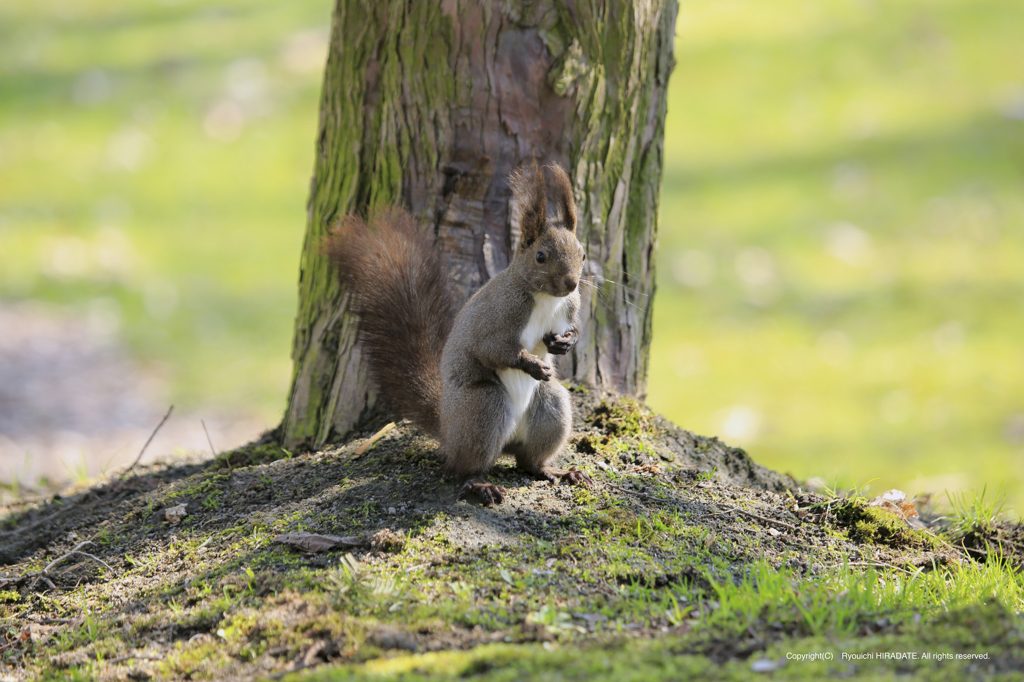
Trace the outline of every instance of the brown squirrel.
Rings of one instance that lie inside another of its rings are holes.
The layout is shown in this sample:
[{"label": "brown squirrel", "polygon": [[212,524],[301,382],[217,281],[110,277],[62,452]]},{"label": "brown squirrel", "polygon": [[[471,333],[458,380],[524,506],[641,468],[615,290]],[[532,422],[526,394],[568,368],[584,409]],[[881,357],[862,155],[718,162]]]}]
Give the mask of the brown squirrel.
[{"label": "brown squirrel", "polygon": [[393,207],[371,216],[369,224],[354,216],[344,217],[325,242],[325,250],[352,297],[352,310],[359,315],[359,338],[380,391],[400,415],[440,441],[442,454],[451,473],[467,480],[458,497],[473,493],[485,504],[502,503],[506,490],[477,478],[489,470],[502,452],[514,456],[520,469],[555,482],[590,485],[591,479],[578,469],[558,469],[550,464],[569,437],[572,417],[568,390],[557,381],[547,353],[566,354],[578,340],[580,296],[578,286],[586,252],[576,237],[576,211],[570,179],[561,166],[549,166],[559,210],[555,219],[547,216],[547,184],[543,172],[536,165],[513,172],[508,181],[516,201],[522,238],[510,265],[491,279],[459,310],[449,285],[450,273],[431,236],[406,211]]}]

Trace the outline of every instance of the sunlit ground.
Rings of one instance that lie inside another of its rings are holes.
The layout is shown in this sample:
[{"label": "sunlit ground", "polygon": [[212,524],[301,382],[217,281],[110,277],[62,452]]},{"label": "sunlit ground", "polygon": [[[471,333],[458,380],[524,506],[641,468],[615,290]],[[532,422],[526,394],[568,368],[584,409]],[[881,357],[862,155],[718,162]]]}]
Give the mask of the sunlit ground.
[{"label": "sunlit ground", "polygon": [[[918,492],[1004,484],[1019,509],[1024,503],[1024,189],[1024,6],[1014,0],[688,0],[682,4],[669,112],[650,404],[688,428],[744,445],[760,463],[805,477]],[[78,314],[97,330],[121,337],[148,371],[162,378],[179,409],[202,406],[249,411],[272,423],[281,413],[290,376],[291,329],[330,1],[33,2],[16,0],[0,4],[0,301],[39,301]]]}]

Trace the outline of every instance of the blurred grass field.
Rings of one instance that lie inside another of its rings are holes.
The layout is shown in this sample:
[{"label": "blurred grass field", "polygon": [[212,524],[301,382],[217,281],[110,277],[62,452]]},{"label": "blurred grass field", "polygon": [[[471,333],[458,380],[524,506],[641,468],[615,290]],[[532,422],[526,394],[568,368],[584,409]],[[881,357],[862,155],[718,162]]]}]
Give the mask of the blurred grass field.
[{"label": "blurred grass field", "polygon": [[1010,0],[788,0],[770,3],[695,0],[681,3],[667,133],[650,403],[680,424],[745,445],[758,461],[801,477],[818,476],[844,486],[871,484],[876,493],[894,486],[914,493],[1004,485],[1012,504],[1024,509],[1024,67],[1024,4]]},{"label": "blurred grass field", "polygon": [[[649,402],[680,425],[742,445],[765,465],[844,486],[900,487],[910,493],[1003,485],[1017,509],[1024,508],[1024,139],[1024,5],[1012,0],[692,0],[682,3],[670,97]],[[182,407],[206,405],[253,411],[274,422],[282,412],[290,374],[290,340],[330,3],[247,0],[136,2],[113,0],[71,2],[13,0],[0,4],[0,300],[43,300],[82,314],[121,335],[138,358],[170,379],[171,398]]]},{"label": "blurred grass field", "polygon": [[290,374],[290,339],[295,305],[298,257],[305,226],[305,203],[312,166],[320,78],[325,57],[331,3],[254,0],[205,2],[30,2],[17,0],[0,5],[0,297],[41,299],[83,310],[96,324],[117,327],[141,358],[162,368],[171,381],[172,400],[184,408],[204,403],[253,410],[279,420]]}]

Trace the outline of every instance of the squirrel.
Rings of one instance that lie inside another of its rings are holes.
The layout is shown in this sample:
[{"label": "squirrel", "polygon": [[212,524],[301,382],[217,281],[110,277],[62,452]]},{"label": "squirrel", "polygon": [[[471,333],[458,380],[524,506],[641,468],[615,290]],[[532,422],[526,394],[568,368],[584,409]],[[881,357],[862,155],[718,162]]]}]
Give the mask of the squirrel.
[{"label": "squirrel", "polygon": [[358,316],[358,339],[368,358],[370,372],[387,401],[401,416],[438,441],[448,470],[465,483],[458,497],[473,494],[485,505],[502,503],[507,491],[482,479],[501,453],[513,455],[520,469],[553,482],[590,486],[593,481],[580,469],[558,469],[551,463],[570,435],[572,418],[569,391],[558,382],[548,354],[567,354],[578,339],[580,298],[578,287],[586,254],[576,235],[576,210],[570,178],[559,165],[547,166],[554,180],[552,191],[560,210],[553,219],[547,215],[547,181],[536,163],[513,172],[509,178],[522,235],[511,263],[479,289],[460,310],[449,284],[451,275],[431,235],[404,209],[390,207],[370,216],[368,222],[352,215],[342,218],[326,240],[324,249],[351,297],[351,308]]}]

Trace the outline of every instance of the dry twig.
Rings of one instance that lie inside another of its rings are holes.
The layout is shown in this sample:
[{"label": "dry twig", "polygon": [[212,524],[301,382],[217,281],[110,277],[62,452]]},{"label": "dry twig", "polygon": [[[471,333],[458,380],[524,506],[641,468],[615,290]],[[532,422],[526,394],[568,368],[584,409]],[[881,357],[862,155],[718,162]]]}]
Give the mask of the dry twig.
[{"label": "dry twig", "polygon": [[358,458],[370,449],[380,438],[391,430],[396,426],[395,422],[390,422],[382,428],[367,440],[362,443],[356,450],[352,458]]},{"label": "dry twig", "polygon": [[[914,575],[919,571],[911,571],[908,569],[893,564],[881,562],[869,561],[864,561],[860,562],[847,562],[846,565],[851,566],[859,566],[881,568],[887,568],[904,572],[910,575]],[[829,568],[837,568],[842,566],[841,563]]]},{"label": "dry twig", "polygon": [[715,512],[711,515],[718,515],[735,512],[769,525],[773,525],[784,529],[794,533],[798,532],[797,528],[790,524],[761,516],[736,507],[728,507],[719,512]]},{"label": "dry twig", "polygon": [[89,541],[85,541],[78,544],[71,550],[53,560],[45,566],[42,570],[35,572],[26,574],[16,578],[6,578],[0,579],[0,584],[4,585],[24,581],[22,580],[32,579],[28,589],[32,590],[39,581],[43,582],[53,590],[57,589],[55,585],[50,579],[50,575],[49,571],[55,566],[74,555],[81,555],[98,563],[113,573],[113,568],[101,559],[92,554],[82,551],[81,548],[90,545],[96,546],[94,542]]},{"label": "dry twig", "polygon": [[92,541],[83,541],[73,549],[50,562],[40,573],[47,574],[51,568],[73,555],[78,554],[89,558],[99,563],[112,572],[114,570],[108,564],[92,554],[80,551],[83,546],[90,545],[96,546]]},{"label": "dry twig", "polygon": [[38,624],[65,624],[73,622],[76,619],[42,617],[30,615],[25,618]]},{"label": "dry twig", "polygon": [[631,490],[610,482],[605,482],[606,485],[626,495],[633,495],[653,500],[659,500],[659,498],[653,495],[637,490]]},{"label": "dry twig", "polygon": [[103,661],[103,663],[110,665],[116,664],[128,660],[163,661],[165,658],[144,655],[132,654],[127,654]]},{"label": "dry twig", "polygon": [[145,451],[152,441],[160,429],[169,418],[174,407],[175,406],[171,405],[161,421],[156,427],[146,442],[143,446],[135,460],[131,465],[121,476],[121,480],[126,479],[128,475],[140,461]]},{"label": "dry twig", "polygon": [[215,459],[217,457],[217,453],[212,443],[209,433],[205,424],[204,420],[201,419],[201,423],[203,427],[212,455]]},{"label": "dry twig", "polygon": [[15,528],[11,530],[0,533],[0,538],[11,537],[36,528],[45,524],[64,513],[71,510],[83,511],[96,506],[102,503],[113,505],[117,500],[113,501],[102,498],[86,503],[79,503],[73,502],[67,506],[63,506],[55,512],[35,521],[28,525]]}]

